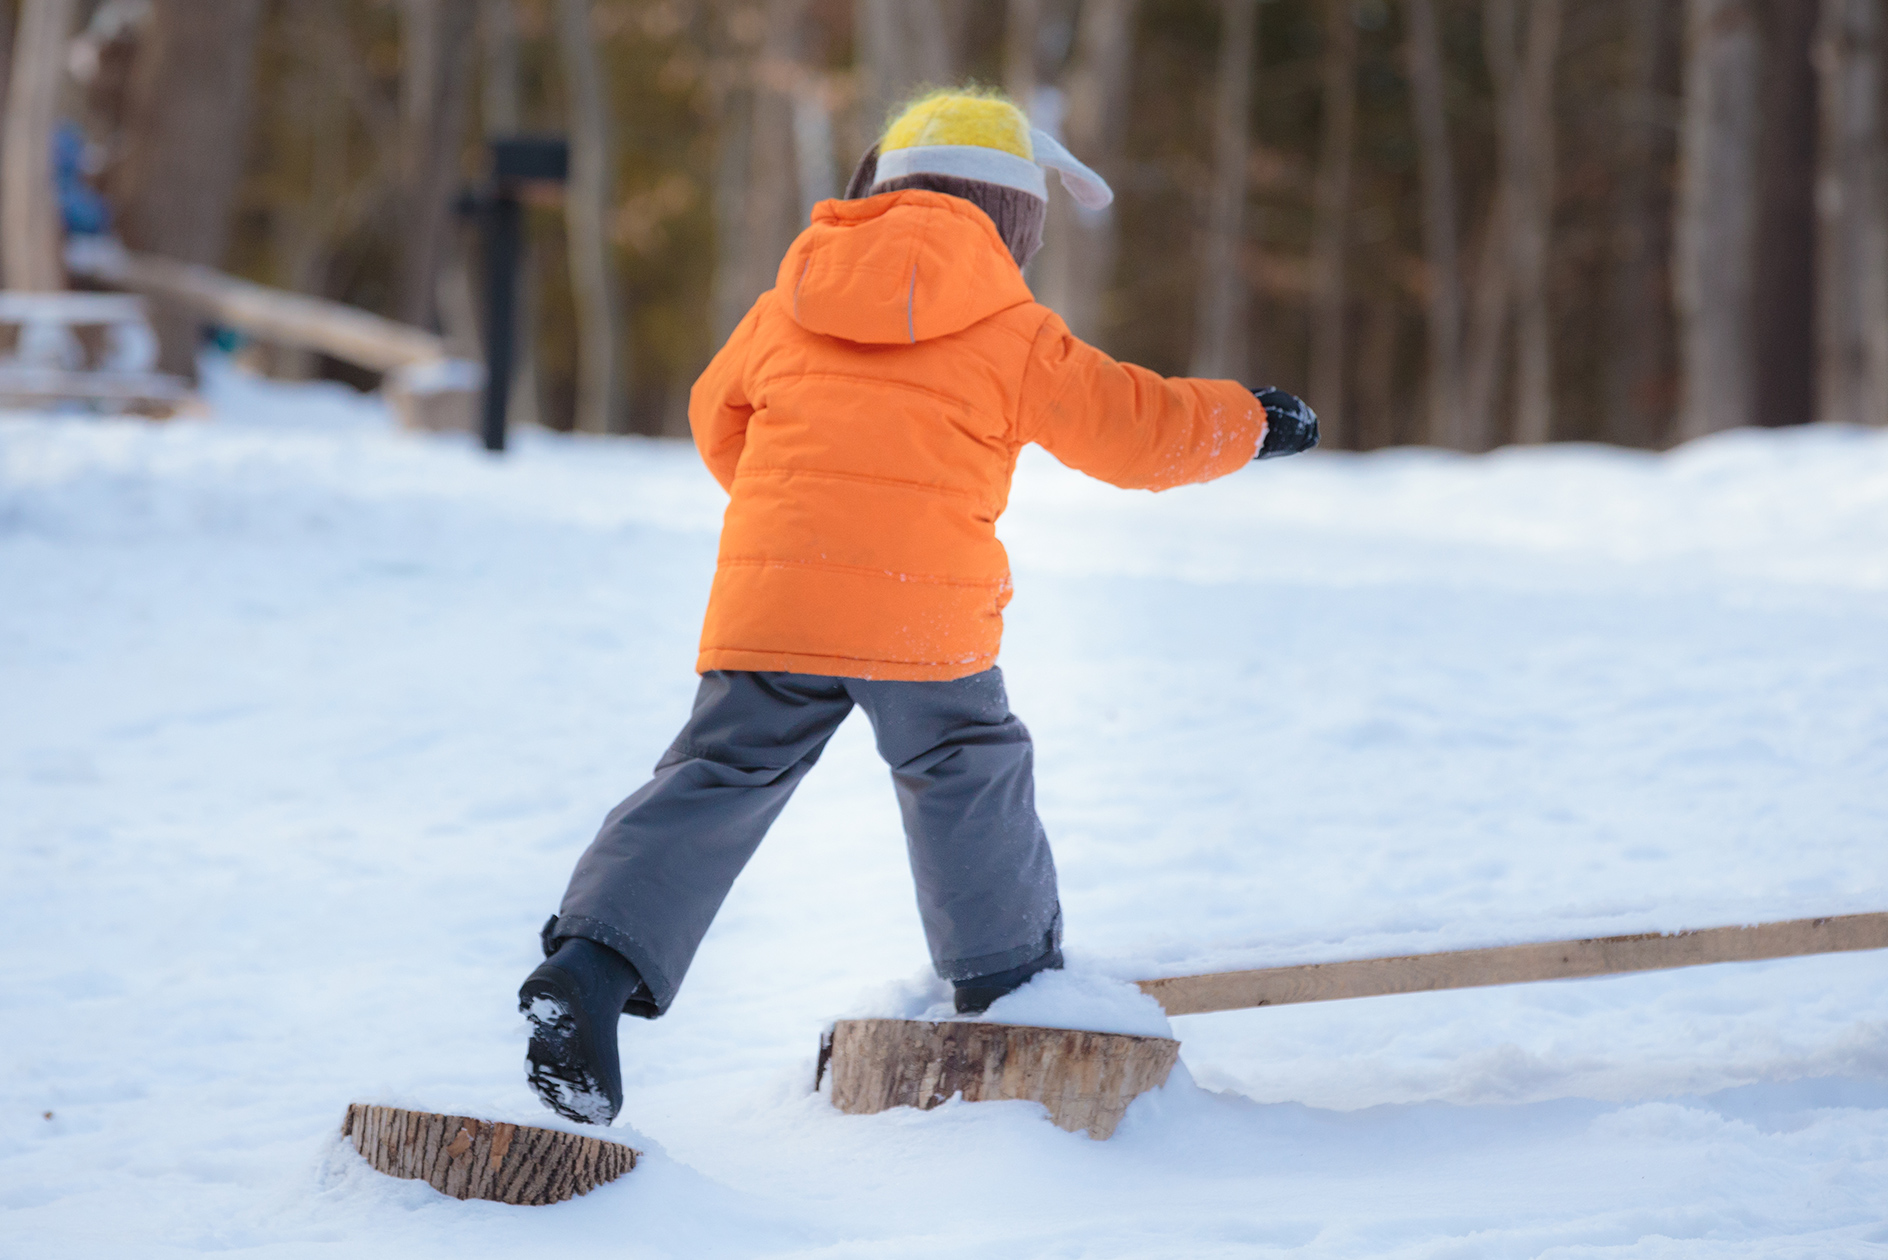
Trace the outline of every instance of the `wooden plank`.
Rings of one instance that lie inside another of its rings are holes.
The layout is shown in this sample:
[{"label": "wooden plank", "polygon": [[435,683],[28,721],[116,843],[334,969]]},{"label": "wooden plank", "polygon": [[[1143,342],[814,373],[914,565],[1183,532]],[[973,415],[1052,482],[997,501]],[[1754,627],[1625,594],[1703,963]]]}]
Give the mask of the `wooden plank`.
[{"label": "wooden plank", "polygon": [[262,341],[316,351],[385,374],[385,392],[390,406],[404,427],[429,430],[470,429],[484,373],[483,364],[451,357],[443,337],[340,303],[254,284],[205,267],[118,249],[69,250],[67,262],[73,273],[182,305],[205,319],[230,327]]},{"label": "wooden plank", "polygon": [[345,1113],[341,1132],[372,1167],[393,1177],[424,1180],[445,1195],[460,1199],[477,1198],[512,1204],[545,1205],[579,1196],[634,1169],[640,1153],[625,1145],[596,1137],[515,1124],[355,1103]]},{"label": "wooden plank", "polygon": [[1888,913],[1867,913],[1660,934],[1640,934],[1154,979],[1137,982],[1172,1015],[1189,1014],[1359,997],[1600,976],[1710,964],[1888,948]]},{"label": "wooden plank", "polygon": [[266,287],[203,267],[143,253],[75,254],[68,260],[72,269],[100,281],[181,303],[208,319],[265,341],[310,349],[377,371],[390,371],[406,365],[449,358],[444,340],[435,334],[340,303]]},{"label": "wooden plank", "polygon": [[1043,1103],[1056,1126],[1103,1140],[1110,1136],[1134,1098],[1165,1083],[1178,1056],[1179,1042],[1164,1038],[976,1022],[865,1019],[837,1021],[830,1042],[833,1106],[849,1114],[871,1114],[902,1105],[927,1110],[960,1095],[967,1101],[1028,1100]]}]

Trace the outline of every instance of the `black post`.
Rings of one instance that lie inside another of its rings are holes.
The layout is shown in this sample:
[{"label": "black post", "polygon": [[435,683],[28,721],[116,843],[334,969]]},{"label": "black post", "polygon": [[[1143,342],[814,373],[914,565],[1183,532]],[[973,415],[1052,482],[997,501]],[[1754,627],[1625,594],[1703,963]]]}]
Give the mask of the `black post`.
[{"label": "black post", "polygon": [[482,205],[481,226],[484,239],[486,294],[486,376],[481,429],[484,447],[489,451],[502,452],[506,446],[507,412],[515,353],[517,281],[521,248],[522,205],[506,186],[500,185]]},{"label": "black post", "polygon": [[517,289],[523,230],[523,196],[529,192],[537,199],[556,198],[568,176],[568,145],[562,137],[506,136],[491,139],[492,179],[486,188],[462,201],[478,212],[485,256],[486,318],[486,380],[481,419],[482,442],[487,450],[501,453],[506,446],[507,416],[517,333]]}]

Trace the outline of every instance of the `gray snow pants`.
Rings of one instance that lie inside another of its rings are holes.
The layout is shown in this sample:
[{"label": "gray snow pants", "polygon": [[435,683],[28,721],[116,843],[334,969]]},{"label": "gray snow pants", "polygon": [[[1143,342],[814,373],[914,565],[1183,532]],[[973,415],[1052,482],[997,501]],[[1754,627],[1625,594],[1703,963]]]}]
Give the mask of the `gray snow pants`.
[{"label": "gray snow pants", "polygon": [[666,1011],[729,888],[831,736],[855,704],[865,710],[891,773],[902,816],[921,918],[936,971],[947,980],[964,980],[1032,962],[1060,943],[1060,913],[1053,859],[1033,802],[1033,748],[1026,727],[1010,713],[1000,670],[944,682],[880,681],[786,673],[709,672],[701,680],[692,715],[646,785],[614,809],[576,866],[556,920],[545,927],[546,944],[571,935],[589,938],[626,956],[644,981],[628,1012],[653,1018]]}]

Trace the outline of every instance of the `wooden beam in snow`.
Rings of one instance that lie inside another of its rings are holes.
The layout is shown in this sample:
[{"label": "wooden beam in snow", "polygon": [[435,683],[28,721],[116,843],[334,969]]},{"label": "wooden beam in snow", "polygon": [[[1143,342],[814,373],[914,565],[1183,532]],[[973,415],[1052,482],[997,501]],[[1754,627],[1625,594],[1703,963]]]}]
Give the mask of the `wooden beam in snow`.
[{"label": "wooden beam in snow", "polygon": [[1169,1016],[1361,997],[1609,975],[1701,965],[1888,948],[1888,913],[1868,913],[1751,925],[1561,941],[1144,980],[1138,986],[1159,1001]]}]

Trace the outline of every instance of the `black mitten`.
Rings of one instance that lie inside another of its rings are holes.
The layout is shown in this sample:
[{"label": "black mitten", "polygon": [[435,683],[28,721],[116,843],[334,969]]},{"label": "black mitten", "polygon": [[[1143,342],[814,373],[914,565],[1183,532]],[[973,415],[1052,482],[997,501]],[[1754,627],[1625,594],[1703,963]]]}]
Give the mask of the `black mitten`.
[{"label": "black mitten", "polygon": [[1294,454],[1316,447],[1318,440],[1317,416],[1302,399],[1274,387],[1254,391],[1256,399],[1265,407],[1267,419],[1264,435],[1255,460]]}]

